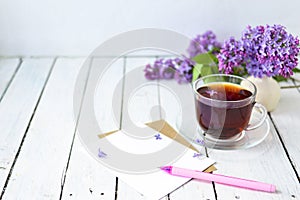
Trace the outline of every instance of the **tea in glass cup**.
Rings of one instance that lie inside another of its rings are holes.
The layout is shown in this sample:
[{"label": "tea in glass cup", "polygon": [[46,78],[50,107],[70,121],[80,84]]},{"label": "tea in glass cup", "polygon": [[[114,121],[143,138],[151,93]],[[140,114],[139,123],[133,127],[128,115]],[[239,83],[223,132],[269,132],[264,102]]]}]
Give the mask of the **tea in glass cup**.
[{"label": "tea in glass cup", "polygon": [[[263,105],[255,102],[255,98],[257,91],[255,85],[251,82],[244,78],[232,75],[220,74],[215,74],[202,77],[193,83],[193,89],[195,98],[195,102],[197,119],[199,125],[203,131],[204,134],[212,139],[223,140],[229,140],[238,137],[246,130],[252,130],[257,128],[262,125],[266,117],[267,112]],[[256,124],[249,124],[249,123],[253,108],[259,109],[261,112],[261,118]]]}]

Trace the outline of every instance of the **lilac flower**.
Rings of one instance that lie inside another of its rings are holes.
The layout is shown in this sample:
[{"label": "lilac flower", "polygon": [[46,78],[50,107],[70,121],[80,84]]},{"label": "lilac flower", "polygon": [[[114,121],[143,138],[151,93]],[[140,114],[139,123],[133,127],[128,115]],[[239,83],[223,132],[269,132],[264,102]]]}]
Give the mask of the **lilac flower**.
[{"label": "lilac flower", "polygon": [[187,50],[189,54],[190,58],[194,57],[199,54],[209,52],[216,53],[215,50],[221,48],[221,43],[218,42],[216,38],[216,35],[211,31],[207,31],[202,35],[198,35],[192,40],[191,41],[189,46]]},{"label": "lilac flower", "polygon": [[192,67],[193,69],[194,62],[188,58],[185,57],[181,58],[169,59],[163,60],[165,59],[159,59],[155,61],[153,65],[147,64],[144,70],[145,74],[145,77],[150,80],[161,79],[170,79],[174,78],[176,79],[178,83],[186,83],[191,81],[192,79]]},{"label": "lilac flower", "polygon": [[196,139],[195,142],[201,145],[204,145],[205,144],[204,140],[200,139]]},{"label": "lilac flower", "polygon": [[217,56],[219,63],[219,70],[222,71],[224,70],[224,73],[229,74],[233,72],[233,67],[241,66],[244,61],[245,55],[245,51],[243,47],[241,42],[236,40],[232,37],[227,41],[226,40],[221,49],[220,52]]},{"label": "lilac flower", "polygon": [[156,134],[155,136],[154,134],[155,139],[157,140],[161,140],[162,139],[160,134]]},{"label": "lilac flower", "polygon": [[273,76],[280,75],[284,77],[288,77],[293,74],[292,69],[296,67],[298,63],[297,57],[299,53],[299,39],[286,32],[285,27],[279,25],[267,26],[258,26],[253,28],[249,25],[243,34],[242,39],[248,58],[246,58],[246,68],[249,74],[258,77],[266,76],[270,77]]},{"label": "lilac flower", "polygon": [[240,41],[236,41],[231,38],[228,42],[227,40],[217,56],[219,60],[219,67],[220,71],[224,71],[226,73],[232,73],[234,68],[244,66],[249,75],[260,78],[264,76],[270,77],[280,75],[286,78],[293,74],[292,70],[298,65],[299,43],[299,39],[286,32],[285,27],[279,25],[257,26],[253,28],[249,25],[244,32]]},{"label": "lilac flower", "polygon": [[174,77],[175,69],[174,61],[171,59],[163,60],[165,59],[159,59],[155,61],[153,65],[147,64],[144,70],[145,74],[145,77],[150,80],[161,79],[171,79]]},{"label": "lilac flower", "polygon": [[186,83],[191,82],[192,78],[192,70],[195,63],[190,59],[193,57],[197,55],[197,54],[209,52],[216,53],[216,49],[220,49],[221,45],[216,39],[216,35],[211,31],[207,31],[202,35],[198,35],[195,39],[191,41],[190,45],[187,51],[189,52],[189,58],[183,56],[183,58],[168,59],[164,60],[165,59],[159,59],[155,61],[152,65],[150,64],[146,65],[144,70],[146,78],[150,80],[161,79],[171,79],[175,78],[178,83]]},{"label": "lilac flower", "polygon": [[163,65],[163,59],[159,59],[161,60],[156,60],[153,65],[147,64],[144,70],[145,73],[145,77],[150,80],[152,80],[159,79],[160,77],[160,71]]},{"label": "lilac flower", "polygon": [[188,58],[184,57],[183,59],[177,58],[174,60],[176,64],[175,68],[176,70],[175,75],[174,73],[174,78],[176,79],[178,83],[187,83],[191,82],[192,78],[192,68],[195,63],[191,60]]},{"label": "lilac flower", "polygon": [[202,156],[202,154],[200,153],[194,153],[193,158],[198,158]]},{"label": "lilac flower", "polygon": [[101,150],[99,147],[98,152],[98,157],[100,158],[104,158],[108,155],[102,151]]},{"label": "lilac flower", "polygon": [[169,59],[165,60],[164,64],[160,70],[160,72],[161,78],[166,79],[172,79],[174,77],[175,69],[175,65],[173,59]]}]

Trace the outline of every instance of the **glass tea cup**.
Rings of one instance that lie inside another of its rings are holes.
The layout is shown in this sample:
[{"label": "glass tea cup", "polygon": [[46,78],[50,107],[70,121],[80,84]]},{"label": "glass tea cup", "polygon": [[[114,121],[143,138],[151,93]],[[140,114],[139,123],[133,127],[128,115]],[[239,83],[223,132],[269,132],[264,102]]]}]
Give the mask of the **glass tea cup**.
[{"label": "glass tea cup", "polygon": [[[196,114],[199,127],[202,129],[201,133],[205,138],[206,140],[217,141],[237,141],[237,139],[243,137],[246,131],[254,130],[262,126],[266,118],[267,114],[266,108],[262,105],[256,102],[255,99],[257,91],[256,87],[253,83],[246,79],[238,76],[222,74],[214,74],[202,77],[193,82],[193,89],[195,100]],[[250,119],[254,108],[258,110],[260,114],[259,118],[254,122],[250,124]]]}]

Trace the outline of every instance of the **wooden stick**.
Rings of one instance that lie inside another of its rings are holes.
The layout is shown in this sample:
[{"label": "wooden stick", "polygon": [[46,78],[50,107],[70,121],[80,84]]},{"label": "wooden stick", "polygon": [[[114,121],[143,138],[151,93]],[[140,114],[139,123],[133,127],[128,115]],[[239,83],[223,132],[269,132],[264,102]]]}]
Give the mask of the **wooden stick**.
[{"label": "wooden stick", "polygon": [[296,88],[300,88],[300,85],[295,85],[293,86],[282,86],[279,88],[284,89]]},{"label": "wooden stick", "polygon": [[290,77],[290,79],[296,82],[300,82],[300,80],[292,77]]}]

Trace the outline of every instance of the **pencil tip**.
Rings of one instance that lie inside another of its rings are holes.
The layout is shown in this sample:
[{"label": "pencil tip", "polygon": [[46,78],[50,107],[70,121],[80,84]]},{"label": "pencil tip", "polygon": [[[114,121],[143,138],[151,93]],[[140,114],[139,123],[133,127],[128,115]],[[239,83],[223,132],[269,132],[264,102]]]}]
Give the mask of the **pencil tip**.
[{"label": "pencil tip", "polygon": [[170,173],[172,169],[172,166],[163,166],[161,167],[160,168],[160,169],[166,172]]}]

